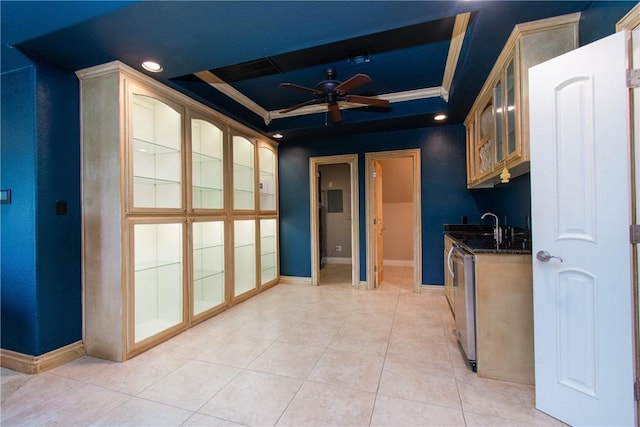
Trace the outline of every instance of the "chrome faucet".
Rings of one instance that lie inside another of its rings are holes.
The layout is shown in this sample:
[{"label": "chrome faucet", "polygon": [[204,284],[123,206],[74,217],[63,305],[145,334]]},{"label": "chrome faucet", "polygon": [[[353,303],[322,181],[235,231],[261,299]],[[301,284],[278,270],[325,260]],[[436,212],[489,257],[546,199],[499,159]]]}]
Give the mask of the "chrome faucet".
[{"label": "chrome faucet", "polygon": [[495,220],[494,233],[494,237],[496,241],[496,248],[497,250],[501,239],[501,235],[500,230],[498,216],[491,212],[485,212],[481,217],[481,219],[485,219],[485,217],[490,216],[492,216]]}]

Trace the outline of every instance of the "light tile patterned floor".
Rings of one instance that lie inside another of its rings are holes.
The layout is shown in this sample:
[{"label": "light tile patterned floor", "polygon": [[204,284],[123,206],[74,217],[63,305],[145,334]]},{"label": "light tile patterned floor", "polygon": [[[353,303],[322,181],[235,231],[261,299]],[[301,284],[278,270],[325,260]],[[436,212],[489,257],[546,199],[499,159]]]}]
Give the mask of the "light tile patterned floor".
[{"label": "light tile patterned floor", "polygon": [[560,422],[534,409],[534,389],[530,386],[478,378],[464,363],[453,334],[453,319],[443,295],[437,292],[420,294],[412,293],[410,281],[413,273],[409,268],[394,267],[385,269],[385,280],[378,290],[369,292],[353,290],[338,281],[320,286],[279,285],[189,330],[169,341],[127,362],[117,363],[85,357],[36,376],[29,376],[2,369],[1,425],[6,426],[35,426],[46,425],[75,426],[232,426],[236,425],[283,426],[562,426]]}]

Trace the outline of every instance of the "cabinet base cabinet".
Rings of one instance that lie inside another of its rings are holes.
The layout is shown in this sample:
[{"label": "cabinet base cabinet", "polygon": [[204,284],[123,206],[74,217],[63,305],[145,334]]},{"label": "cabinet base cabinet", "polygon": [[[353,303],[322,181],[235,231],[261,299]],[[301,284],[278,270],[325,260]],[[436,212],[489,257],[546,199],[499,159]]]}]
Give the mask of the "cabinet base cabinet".
[{"label": "cabinet base cabinet", "polygon": [[477,351],[477,372],[480,377],[495,379],[526,384],[534,384],[533,300],[532,261],[530,255],[476,254],[475,262],[476,282],[476,329]]}]

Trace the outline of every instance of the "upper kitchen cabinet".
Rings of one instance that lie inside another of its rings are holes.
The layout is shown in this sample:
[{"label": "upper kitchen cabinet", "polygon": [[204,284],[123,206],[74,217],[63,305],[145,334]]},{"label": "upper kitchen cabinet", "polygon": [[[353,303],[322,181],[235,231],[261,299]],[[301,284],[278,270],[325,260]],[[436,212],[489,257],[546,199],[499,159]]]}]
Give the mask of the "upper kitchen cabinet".
[{"label": "upper kitchen cabinet", "polygon": [[578,46],[578,25],[581,14],[577,13],[516,25],[471,109],[465,121],[467,132],[467,184],[469,188],[491,187],[500,182],[501,171],[507,166],[512,178],[529,172],[529,144],[528,69],[532,66],[574,49]]},{"label": "upper kitchen cabinet", "polygon": [[76,72],[81,83],[81,156],[84,348],[87,355],[119,361],[132,357],[278,282],[276,144],[256,132],[116,61]]}]

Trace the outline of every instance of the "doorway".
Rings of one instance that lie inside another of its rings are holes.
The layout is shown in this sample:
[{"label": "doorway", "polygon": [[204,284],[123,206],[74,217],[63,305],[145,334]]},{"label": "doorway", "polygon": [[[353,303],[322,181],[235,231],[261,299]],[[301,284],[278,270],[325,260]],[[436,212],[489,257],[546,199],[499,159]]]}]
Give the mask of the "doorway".
[{"label": "doorway", "polygon": [[[357,178],[358,174],[357,165],[357,154],[315,157],[309,159],[310,183],[311,243],[311,276],[312,286],[321,284],[321,268],[325,265],[351,265],[350,283],[353,288],[358,288],[360,283],[359,252],[359,211]],[[342,177],[345,173],[344,180],[332,177]]]},{"label": "doorway", "polygon": [[366,174],[367,179],[365,200],[367,224],[366,231],[367,257],[367,289],[371,290],[379,287],[384,281],[384,265],[410,265],[413,271],[412,278],[414,292],[420,293],[422,283],[421,216],[420,149],[409,149],[365,154]]}]

